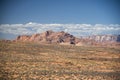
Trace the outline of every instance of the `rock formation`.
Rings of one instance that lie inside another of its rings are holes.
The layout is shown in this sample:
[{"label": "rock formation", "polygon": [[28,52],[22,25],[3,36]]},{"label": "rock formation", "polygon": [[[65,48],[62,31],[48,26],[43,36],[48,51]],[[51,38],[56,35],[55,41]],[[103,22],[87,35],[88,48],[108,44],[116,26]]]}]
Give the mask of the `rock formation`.
[{"label": "rock formation", "polygon": [[53,44],[51,43],[60,44],[72,44],[81,46],[84,45],[104,45],[104,46],[108,45],[112,45],[120,43],[120,35],[95,35],[84,37],[81,36],[80,38],[77,38],[70,34],[63,31],[59,32],[54,32],[50,30],[47,31],[42,33],[41,33],[30,35],[22,35],[17,37],[15,41],[20,41],[27,42],[25,41],[29,42],[27,41],[33,42],[46,43]]},{"label": "rock formation", "polygon": [[58,32],[54,32],[50,30],[48,31],[47,31],[43,33],[38,34],[34,34],[30,36],[26,35],[22,35],[17,37],[16,41],[31,41],[35,42],[48,43],[64,43],[75,44],[75,37],[72,35],[68,33],[62,32],[64,31]]},{"label": "rock formation", "polygon": [[120,35],[91,35],[93,36],[89,36],[83,39],[93,40],[97,42],[120,42]]},{"label": "rock formation", "polygon": [[84,42],[86,46],[86,44],[89,45],[98,45],[107,46],[111,45],[109,46],[119,45],[120,47],[120,35],[91,35],[93,36],[81,37],[80,38],[81,41],[79,42],[83,44]]}]

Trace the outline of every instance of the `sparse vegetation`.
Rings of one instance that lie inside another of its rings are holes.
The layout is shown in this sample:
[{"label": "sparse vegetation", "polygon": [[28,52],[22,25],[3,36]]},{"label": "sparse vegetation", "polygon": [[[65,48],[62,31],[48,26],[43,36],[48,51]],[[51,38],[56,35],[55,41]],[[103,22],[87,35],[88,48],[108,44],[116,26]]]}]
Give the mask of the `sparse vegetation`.
[{"label": "sparse vegetation", "polygon": [[26,42],[4,42],[0,41],[0,80],[119,80],[120,78],[120,48],[116,47],[112,48],[102,47],[90,47],[65,45],[47,44],[43,44]]}]

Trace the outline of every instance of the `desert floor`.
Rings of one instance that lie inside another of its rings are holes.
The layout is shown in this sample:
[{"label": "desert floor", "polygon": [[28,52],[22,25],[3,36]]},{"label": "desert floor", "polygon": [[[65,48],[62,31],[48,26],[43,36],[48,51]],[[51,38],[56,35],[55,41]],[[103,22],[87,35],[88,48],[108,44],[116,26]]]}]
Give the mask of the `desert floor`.
[{"label": "desert floor", "polygon": [[66,45],[48,44],[50,45],[34,43],[14,42],[4,42],[0,41],[0,80],[120,80],[120,47],[109,48],[105,47],[99,47],[77,46]]}]

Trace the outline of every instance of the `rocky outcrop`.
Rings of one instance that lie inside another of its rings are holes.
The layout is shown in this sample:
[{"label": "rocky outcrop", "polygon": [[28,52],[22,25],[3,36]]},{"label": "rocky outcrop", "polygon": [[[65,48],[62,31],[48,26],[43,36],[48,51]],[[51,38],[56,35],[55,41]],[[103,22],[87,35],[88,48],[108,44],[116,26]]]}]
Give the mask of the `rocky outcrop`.
[{"label": "rocky outcrop", "polygon": [[29,41],[29,40],[31,36],[25,35],[20,35],[22,36],[18,36],[16,40],[19,41]]},{"label": "rocky outcrop", "polygon": [[80,46],[87,45],[102,45],[104,46],[109,45],[113,45],[117,43],[120,43],[120,35],[116,36],[118,35],[95,35],[84,37],[81,36],[80,38],[77,38],[70,34],[63,31],[59,32],[54,32],[50,30],[42,33],[41,33],[30,35],[22,35],[17,37],[16,40],[16,41],[20,41],[27,42],[25,41],[29,42],[27,41],[33,42],[46,43],[53,44],[51,43],[60,44],[72,44]]},{"label": "rocky outcrop", "polygon": [[50,30],[48,31],[47,31],[43,33],[38,34],[34,34],[30,36],[25,35],[19,36],[17,37],[16,41],[31,41],[35,42],[48,43],[64,43],[75,44],[75,37],[72,35],[68,33],[62,32],[64,31],[58,32],[54,32]]},{"label": "rocky outcrop", "polygon": [[89,36],[83,39],[93,40],[97,42],[120,42],[120,35],[92,35],[94,36]]},{"label": "rocky outcrop", "polygon": [[78,42],[77,46],[78,44],[87,45],[93,45],[98,46],[96,45],[101,46],[99,45],[104,46],[113,46],[117,45],[120,46],[120,35],[91,35],[93,36],[81,37],[80,38],[80,42]]}]

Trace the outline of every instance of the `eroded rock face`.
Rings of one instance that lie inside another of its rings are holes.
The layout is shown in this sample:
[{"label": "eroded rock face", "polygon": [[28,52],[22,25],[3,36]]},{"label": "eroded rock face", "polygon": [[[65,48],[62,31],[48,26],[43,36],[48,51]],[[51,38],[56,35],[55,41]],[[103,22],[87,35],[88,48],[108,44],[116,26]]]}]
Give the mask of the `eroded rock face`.
[{"label": "eroded rock face", "polygon": [[46,43],[53,44],[51,43],[62,44],[66,44],[81,45],[102,45],[104,46],[109,45],[113,45],[119,42],[120,42],[120,35],[116,36],[118,35],[114,36],[116,35],[95,35],[84,37],[81,36],[80,38],[77,38],[70,34],[63,31],[59,32],[54,32],[50,30],[42,33],[41,33],[30,35],[32,36],[26,35],[22,35],[17,37],[16,41],[25,41],[23,42],[28,41],[26,42],[30,41],[33,42]]},{"label": "eroded rock face", "polygon": [[120,42],[120,35],[92,35],[94,36],[89,36],[82,39],[84,39],[93,40],[97,42]]},{"label": "eroded rock face", "polygon": [[30,36],[25,35],[19,36],[18,36],[16,40],[19,41],[28,41],[39,42],[43,43],[41,42],[46,43],[64,43],[75,44],[75,37],[72,35],[68,33],[62,32],[64,31],[58,32],[54,32],[50,30],[43,33],[39,34],[34,34]]},{"label": "eroded rock face", "polygon": [[93,36],[81,37],[80,38],[80,42],[77,43],[79,44],[83,44],[81,45],[85,44],[83,45],[89,45],[102,46],[117,46],[115,45],[120,46],[120,35],[91,35]]},{"label": "eroded rock face", "polygon": [[25,35],[20,35],[22,36],[19,35],[16,40],[19,41],[29,41],[29,40],[31,36]]}]

